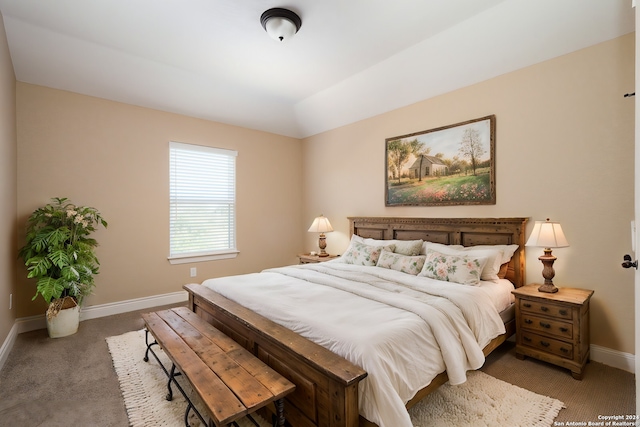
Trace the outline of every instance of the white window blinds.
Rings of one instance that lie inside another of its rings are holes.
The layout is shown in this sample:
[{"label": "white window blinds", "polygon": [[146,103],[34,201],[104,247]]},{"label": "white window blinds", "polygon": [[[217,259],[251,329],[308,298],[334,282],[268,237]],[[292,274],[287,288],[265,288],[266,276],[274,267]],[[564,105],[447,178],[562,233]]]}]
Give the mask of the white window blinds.
[{"label": "white window blinds", "polygon": [[216,259],[215,255],[236,254],[235,193],[235,168],[237,151],[207,147],[174,142],[170,143],[170,259],[190,258],[188,262],[195,260],[191,258]]}]

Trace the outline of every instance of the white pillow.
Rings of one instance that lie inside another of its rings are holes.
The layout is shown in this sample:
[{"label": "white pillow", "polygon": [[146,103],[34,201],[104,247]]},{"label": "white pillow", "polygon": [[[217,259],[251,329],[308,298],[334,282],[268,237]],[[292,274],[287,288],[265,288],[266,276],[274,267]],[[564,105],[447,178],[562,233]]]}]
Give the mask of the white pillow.
[{"label": "white pillow", "polygon": [[[355,234],[354,233],[351,237],[351,242],[354,242],[365,243],[365,238],[362,237]],[[372,239],[366,239],[369,240],[374,240]]]},{"label": "white pillow", "polygon": [[502,263],[503,255],[502,251],[497,249],[491,249],[487,248],[483,249],[476,249],[476,246],[470,247],[463,247],[460,249],[452,245],[440,245],[437,250],[430,247],[427,249],[435,250],[446,255],[455,255],[462,256],[467,255],[474,258],[487,258],[486,263],[482,269],[481,280],[494,281],[499,280],[498,274]]},{"label": "white pillow", "polygon": [[465,254],[461,255],[448,255],[429,249],[428,248],[424,265],[422,271],[417,275],[444,281],[453,282],[466,285],[477,285],[481,279],[481,273],[487,261],[487,257],[477,257],[474,255]]},{"label": "white pillow", "polygon": [[391,269],[413,275],[417,275],[422,271],[425,261],[425,255],[417,256],[408,256],[397,253],[394,253],[384,248],[378,259],[377,266],[379,267]]},{"label": "white pillow", "polygon": [[422,246],[421,254],[425,254],[427,253],[427,249],[430,249],[438,251],[444,248],[445,249],[449,248],[452,249],[457,249],[461,250],[465,247],[461,245],[448,245],[437,243],[426,241],[425,241]]},{"label": "white pillow", "polygon": [[515,252],[519,247],[519,245],[513,244],[511,245],[478,245],[469,248],[482,249],[490,249],[501,250],[503,253],[501,264],[509,263]]}]

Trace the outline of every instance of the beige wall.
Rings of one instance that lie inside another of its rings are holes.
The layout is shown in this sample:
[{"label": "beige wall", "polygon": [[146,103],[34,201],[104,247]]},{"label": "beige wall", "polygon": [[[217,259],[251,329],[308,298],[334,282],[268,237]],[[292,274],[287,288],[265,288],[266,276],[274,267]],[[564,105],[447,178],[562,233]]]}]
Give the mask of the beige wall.
[{"label": "beige wall", "polygon": [[[259,271],[263,268],[294,263],[301,248],[303,228],[301,221],[301,145],[299,140],[143,108],[18,82],[17,89],[18,156],[18,222],[21,230],[29,213],[54,197],[68,197],[77,203],[97,207],[110,225],[96,233],[101,272],[97,277],[95,294],[86,300],[86,306],[109,303],[179,291],[184,283],[201,282],[204,278]],[[168,198],[169,174],[168,144],[171,140],[237,150],[237,212],[239,256],[235,259],[171,266],[167,260],[169,219]],[[19,269],[18,317],[44,313],[44,305],[30,301],[36,286],[23,278],[24,266]],[[190,267],[197,267],[198,275],[193,280],[189,275]]]},{"label": "beige wall", "polygon": [[16,274],[15,261],[15,248],[16,236],[15,232],[16,212],[16,188],[17,184],[16,159],[17,142],[16,131],[16,113],[15,109],[16,91],[16,82],[7,42],[3,19],[0,13],[0,345],[4,342],[13,326],[16,315],[15,307],[9,311],[9,295],[15,292],[14,286]]},{"label": "beige wall", "polygon": [[[348,244],[348,216],[500,217],[515,216],[530,217],[527,237],[534,221],[549,217],[561,223],[571,247],[553,250],[557,258],[555,283],[559,286],[583,287],[595,290],[591,308],[592,344],[634,354],[634,291],[633,272],[620,268],[623,255],[631,252],[630,223],[634,216],[634,99],[622,96],[634,90],[634,38],[633,34],[601,44],[398,110],[305,139],[303,152],[304,184],[303,223],[308,224],[321,211],[330,219],[336,231],[327,235],[328,252],[341,253]],[[497,120],[496,151],[497,204],[489,206],[428,207],[384,207],[385,138],[412,133],[485,116],[495,113]],[[542,265],[537,259],[543,250],[532,247],[527,254],[527,282],[541,280]],[[312,250],[316,244],[314,236],[305,236],[305,250]]]},{"label": "beige wall", "polygon": [[[17,84],[18,148],[17,208],[20,228],[30,212],[53,196],[65,196],[100,209],[111,225],[97,234],[102,273],[98,276],[96,294],[86,301],[89,306],[178,291],[183,283],[215,276],[239,274],[294,262],[297,251],[316,249],[317,236],[304,232],[316,215],[323,213],[330,218],[336,231],[327,235],[329,253],[340,253],[348,243],[348,215],[454,217],[525,216],[537,221],[548,217],[561,222],[571,246],[556,250],[556,284],[594,289],[591,343],[634,354],[633,273],[619,268],[623,254],[631,252],[629,222],[633,217],[633,160],[634,100],[621,96],[634,88],[634,39],[629,35],[429,100],[300,141],[293,139],[21,83]],[[496,165],[497,204],[489,206],[448,207],[384,207],[384,138],[433,128],[487,115],[497,115]],[[238,149],[238,246],[242,254],[234,260],[172,266],[168,264],[167,143],[171,140]],[[17,318],[42,313],[42,305],[30,301],[34,288],[18,269]],[[529,283],[541,279],[540,250],[530,249],[527,258],[527,275]],[[0,90],[11,92],[12,72],[4,70]],[[0,112],[0,120],[11,122],[11,101]],[[12,151],[12,138],[3,134],[0,149]],[[6,329],[14,315],[4,316],[0,305],[0,328]],[[198,267],[198,278],[189,278],[189,267]],[[2,191],[13,191],[2,182]],[[0,234],[4,219],[0,213]]]}]

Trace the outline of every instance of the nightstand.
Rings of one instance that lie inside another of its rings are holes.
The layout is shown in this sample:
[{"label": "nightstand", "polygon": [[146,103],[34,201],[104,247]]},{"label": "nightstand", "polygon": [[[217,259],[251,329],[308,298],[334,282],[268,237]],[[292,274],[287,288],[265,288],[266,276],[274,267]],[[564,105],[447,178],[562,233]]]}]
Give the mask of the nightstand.
[{"label": "nightstand", "polygon": [[328,261],[336,258],[340,256],[338,255],[330,255],[323,257],[321,257],[317,255],[311,255],[307,253],[308,254],[299,254],[298,256],[300,265],[301,264],[314,263],[318,263]]},{"label": "nightstand", "polygon": [[540,285],[535,284],[521,287],[512,291],[516,299],[516,357],[520,359],[530,356],[571,370],[573,378],[581,380],[585,365],[589,359],[590,342],[589,331],[589,301],[595,291],[575,288],[559,288],[558,293],[545,293],[537,291]]}]

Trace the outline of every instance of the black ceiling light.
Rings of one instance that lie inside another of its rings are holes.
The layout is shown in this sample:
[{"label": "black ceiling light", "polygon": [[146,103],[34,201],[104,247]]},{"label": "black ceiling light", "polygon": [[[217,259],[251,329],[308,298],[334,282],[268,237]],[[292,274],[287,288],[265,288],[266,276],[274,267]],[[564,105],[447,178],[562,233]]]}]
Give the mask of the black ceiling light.
[{"label": "black ceiling light", "polygon": [[267,33],[274,39],[280,41],[285,41],[292,37],[300,29],[302,22],[300,17],[295,13],[289,10],[281,8],[273,8],[266,11],[261,15],[260,22]]}]

